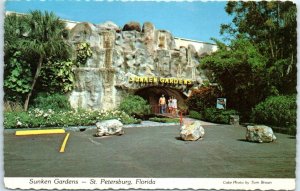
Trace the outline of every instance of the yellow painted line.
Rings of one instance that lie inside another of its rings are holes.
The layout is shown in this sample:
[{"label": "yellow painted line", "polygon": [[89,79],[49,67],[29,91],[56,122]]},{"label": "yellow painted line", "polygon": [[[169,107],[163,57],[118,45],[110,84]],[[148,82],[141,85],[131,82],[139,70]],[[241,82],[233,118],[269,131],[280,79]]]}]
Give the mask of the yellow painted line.
[{"label": "yellow painted line", "polygon": [[44,130],[28,130],[16,131],[15,135],[19,136],[26,135],[33,135],[48,134],[56,134],[65,133],[65,130],[63,129],[48,129]]},{"label": "yellow painted line", "polygon": [[70,133],[67,133],[67,134],[64,140],[60,150],[59,152],[64,152],[67,141],[69,137]]}]

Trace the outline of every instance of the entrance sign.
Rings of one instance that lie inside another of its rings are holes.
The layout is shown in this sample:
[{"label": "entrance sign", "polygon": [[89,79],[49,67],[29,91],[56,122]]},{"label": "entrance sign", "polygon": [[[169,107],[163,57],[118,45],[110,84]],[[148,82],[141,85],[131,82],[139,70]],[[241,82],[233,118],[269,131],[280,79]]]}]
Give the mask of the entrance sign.
[{"label": "entrance sign", "polygon": [[216,107],[218,109],[226,109],[226,98],[217,98],[217,102]]},{"label": "entrance sign", "polygon": [[132,76],[129,78],[129,82],[132,83],[152,83],[156,84],[158,83],[163,84],[167,84],[184,85],[192,85],[193,83],[194,82],[190,79],[177,78],[173,78],[155,77],[137,76]]}]

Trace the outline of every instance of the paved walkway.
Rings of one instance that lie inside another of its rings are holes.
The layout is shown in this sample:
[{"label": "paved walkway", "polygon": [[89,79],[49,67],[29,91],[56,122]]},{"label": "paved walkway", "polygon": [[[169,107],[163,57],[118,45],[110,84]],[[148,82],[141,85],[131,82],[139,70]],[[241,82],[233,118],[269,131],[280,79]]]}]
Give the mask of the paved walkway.
[{"label": "paved walkway", "polygon": [[[149,127],[166,126],[175,126],[173,125],[177,126],[180,124],[178,123],[163,123],[151,121],[142,121],[141,124],[134,124],[124,125],[125,128],[140,127]],[[206,126],[215,125],[220,125],[218,124],[212,123],[199,120],[191,118],[184,117],[183,120],[183,124],[186,123],[191,123],[195,121],[200,121],[201,124]]]},{"label": "paved walkway", "polygon": [[[194,121],[200,121],[202,125],[217,125],[219,124],[208,122],[207,122],[200,120],[196,119],[183,116],[183,123],[190,123]],[[163,114],[158,114],[156,115],[166,117],[173,118],[178,118],[181,116],[175,116],[169,113],[165,113]]]},{"label": "paved walkway", "polygon": [[124,125],[124,128],[140,127],[152,127],[163,126],[161,127],[166,126],[175,126],[173,125],[177,126],[180,124],[178,123],[163,123],[151,121],[143,121],[139,124],[134,124]]},{"label": "paved walkway", "polygon": [[208,122],[206,122],[204,121],[191,118],[186,117],[183,119],[183,123],[190,123],[194,121],[200,121],[201,124],[206,126],[217,125],[221,125],[219,124]]}]

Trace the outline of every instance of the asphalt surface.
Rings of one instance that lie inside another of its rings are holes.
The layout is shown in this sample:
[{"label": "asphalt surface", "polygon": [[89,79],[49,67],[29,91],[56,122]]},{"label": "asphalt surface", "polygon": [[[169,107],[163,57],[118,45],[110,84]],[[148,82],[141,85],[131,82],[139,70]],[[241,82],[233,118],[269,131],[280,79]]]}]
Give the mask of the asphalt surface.
[{"label": "asphalt surface", "polygon": [[171,177],[218,178],[295,178],[296,138],[288,135],[276,134],[278,140],[273,143],[251,143],[244,140],[246,129],[240,126],[236,127],[228,125],[203,125],[206,133],[203,139],[193,142],[186,142],[179,139],[179,126],[145,127],[125,128],[125,135],[100,138],[94,136],[96,129],[90,129],[80,132],[71,132],[66,148],[65,153],[59,153],[65,134],[27,136],[15,136],[12,131],[4,131],[4,161],[5,177],[154,177],[158,178]]}]

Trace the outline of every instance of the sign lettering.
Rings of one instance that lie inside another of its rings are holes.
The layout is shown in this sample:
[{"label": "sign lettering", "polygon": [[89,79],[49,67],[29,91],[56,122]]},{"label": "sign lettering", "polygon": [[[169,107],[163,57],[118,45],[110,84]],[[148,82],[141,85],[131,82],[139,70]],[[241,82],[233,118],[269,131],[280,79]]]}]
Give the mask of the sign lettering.
[{"label": "sign lettering", "polygon": [[158,83],[163,84],[186,85],[192,85],[193,83],[194,82],[190,79],[174,78],[152,77],[140,76],[132,76],[129,78],[129,82],[132,83],[152,83],[156,84]]}]

